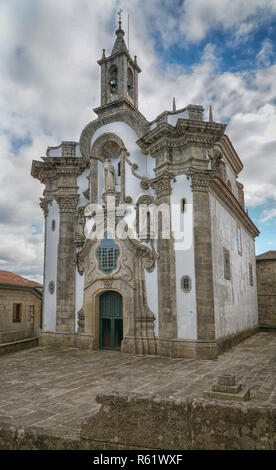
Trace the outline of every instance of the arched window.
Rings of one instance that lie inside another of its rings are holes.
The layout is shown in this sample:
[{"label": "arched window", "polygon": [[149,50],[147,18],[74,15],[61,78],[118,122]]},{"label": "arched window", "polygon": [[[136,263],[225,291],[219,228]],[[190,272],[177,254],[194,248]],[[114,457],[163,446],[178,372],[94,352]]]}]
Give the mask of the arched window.
[{"label": "arched window", "polygon": [[52,220],[52,231],[55,231],[55,220]]},{"label": "arched window", "polygon": [[127,82],[128,94],[132,100],[133,98],[134,100],[134,90],[133,81],[134,83],[133,77],[133,73],[131,69],[129,67],[128,69]]},{"label": "arched window", "polygon": [[118,175],[120,178],[121,174],[121,162],[119,162],[118,165]]},{"label": "arched window", "polygon": [[117,260],[119,256],[120,252],[119,246],[115,242],[113,239],[107,239],[107,233],[105,233],[104,238],[101,243],[96,250],[96,258],[97,256],[99,270],[107,274],[108,274],[115,270],[117,266]]},{"label": "arched window", "polygon": [[116,65],[113,65],[109,70],[109,81],[108,83],[110,87],[111,94],[113,94],[117,92],[118,84],[118,71]]}]

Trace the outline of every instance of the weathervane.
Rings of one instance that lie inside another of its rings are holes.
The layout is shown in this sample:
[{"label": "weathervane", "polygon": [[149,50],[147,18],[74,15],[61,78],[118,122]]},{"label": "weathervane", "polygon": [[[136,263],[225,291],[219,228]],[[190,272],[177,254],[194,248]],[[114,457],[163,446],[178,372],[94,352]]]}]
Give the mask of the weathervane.
[{"label": "weathervane", "polygon": [[123,11],[121,8],[117,13],[119,17],[119,27],[121,24],[121,15]]}]

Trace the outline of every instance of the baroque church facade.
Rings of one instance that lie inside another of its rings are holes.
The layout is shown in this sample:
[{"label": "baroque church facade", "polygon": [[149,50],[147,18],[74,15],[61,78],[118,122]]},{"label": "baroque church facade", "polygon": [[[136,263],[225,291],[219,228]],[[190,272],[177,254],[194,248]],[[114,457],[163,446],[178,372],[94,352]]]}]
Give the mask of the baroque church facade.
[{"label": "baroque church facade", "polygon": [[[225,132],[226,125],[214,122],[210,108],[209,120],[204,120],[203,106],[189,105],[179,110],[165,111],[150,123],[138,110],[138,77],[141,70],[135,57],[131,58],[125,42],[120,20],[115,42],[110,57],[103,53],[98,63],[101,69],[101,105],[94,110],[98,117],[83,129],[79,142],[63,142],[57,147],[49,147],[41,161],[33,161],[31,175],[46,186],[41,203],[45,218],[44,295],[41,343],[95,349],[118,349],[128,353],[204,359],[216,358],[220,352],[256,331],[258,322],[255,252],[255,237],[260,233],[245,210],[243,185],[236,179],[244,166]],[[128,218],[128,235],[122,238],[103,229],[103,238],[88,237],[86,228],[95,226],[97,217],[89,208],[91,204],[102,209],[106,216],[108,199],[112,196],[115,203],[116,213],[114,220],[115,227],[134,209],[136,217]],[[139,209],[140,205],[151,208],[169,207],[170,215],[168,226],[169,236],[162,237],[162,215],[158,216],[155,236],[151,238],[151,231],[139,231]],[[178,239],[179,224],[184,227],[184,240]]]}]

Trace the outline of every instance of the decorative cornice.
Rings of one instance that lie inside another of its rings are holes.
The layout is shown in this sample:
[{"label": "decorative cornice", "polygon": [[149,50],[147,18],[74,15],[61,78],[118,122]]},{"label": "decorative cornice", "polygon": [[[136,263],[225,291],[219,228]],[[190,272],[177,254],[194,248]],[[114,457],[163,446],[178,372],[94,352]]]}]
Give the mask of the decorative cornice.
[{"label": "decorative cornice", "polygon": [[188,179],[191,178],[191,190],[194,192],[208,192],[210,183],[215,174],[215,170],[200,170],[193,168],[191,168],[186,172]]},{"label": "decorative cornice", "polygon": [[179,118],[175,127],[167,122],[162,122],[157,126],[137,141],[137,143],[145,154],[150,154],[154,156],[165,148],[170,147],[182,148],[189,144],[198,144],[210,147],[220,140],[226,128],[226,125],[201,121],[194,121],[187,119]]},{"label": "decorative cornice", "polygon": [[79,195],[73,195],[75,196],[67,197],[69,196],[64,197],[60,196],[57,196],[56,199],[59,206],[60,213],[70,213],[75,214],[76,212],[77,205],[79,200]]},{"label": "decorative cornice", "polygon": [[45,185],[47,179],[56,179],[60,175],[79,175],[86,169],[90,167],[90,164],[88,159],[81,157],[42,157],[42,161],[33,161],[32,166],[31,175]]}]

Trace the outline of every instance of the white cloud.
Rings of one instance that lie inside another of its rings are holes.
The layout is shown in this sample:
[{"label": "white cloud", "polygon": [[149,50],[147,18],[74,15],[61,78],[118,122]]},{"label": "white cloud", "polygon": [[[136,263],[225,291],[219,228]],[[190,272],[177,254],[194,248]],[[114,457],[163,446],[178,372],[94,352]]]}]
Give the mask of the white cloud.
[{"label": "white cloud", "polygon": [[261,49],[256,56],[256,62],[257,66],[267,66],[271,65],[271,63],[273,56],[273,44],[271,40],[267,39],[265,39],[262,44],[262,48]]},{"label": "white cloud", "polygon": [[[91,109],[99,105],[100,93],[100,69],[97,63],[103,47],[109,53],[113,44],[116,25],[116,12],[120,6],[124,9],[123,20],[125,27],[127,11],[131,16],[130,50],[136,54],[141,67],[139,96],[140,110],[150,121],[166,109],[171,109],[173,95],[179,108],[191,103],[201,104],[207,109],[212,103],[215,121],[229,121],[228,134],[245,164],[241,179],[247,190],[247,205],[262,205],[268,197],[276,199],[275,173],[272,169],[276,162],[275,134],[276,118],[276,67],[264,61],[269,47],[263,44],[262,68],[248,73],[219,72],[220,61],[215,46],[210,43],[205,47],[200,60],[187,72],[184,65],[161,65],[154,48],[157,34],[159,39],[168,45],[175,43],[188,45],[205,37],[212,28],[234,29],[234,37],[246,35],[256,26],[254,15],[265,16],[276,10],[276,1],[252,0],[246,3],[240,0],[210,0],[176,1],[173,10],[171,0],[152,0],[148,2],[121,0],[58,0],[1,0],[0,5],[0,110],[1,114],[0,143],[1,172],[0,181],[0,269],[9,269],[37,280],[42,273],[43,233],[35,234],[34,225],[43,228],[43,215],[38,203],[44,187],[30,176],[31,162],[43,155],[49,145],[58,145],[61,140],[78,140],[83,127],[91,120],[96,118]],[[30,142],[14,152],[11,139],[26,139]]]},{"label": "white cloud", "polygon": [[261,217],[260,222],[265,223],[265,222],[274,221],[276,222],[276,208],[272,208],[274,209],[267,209],[263,211],[262,218]]}]

